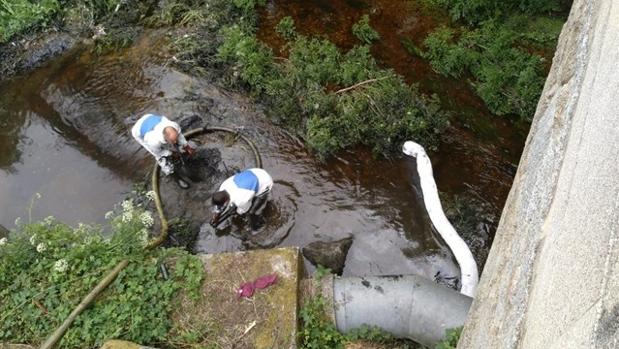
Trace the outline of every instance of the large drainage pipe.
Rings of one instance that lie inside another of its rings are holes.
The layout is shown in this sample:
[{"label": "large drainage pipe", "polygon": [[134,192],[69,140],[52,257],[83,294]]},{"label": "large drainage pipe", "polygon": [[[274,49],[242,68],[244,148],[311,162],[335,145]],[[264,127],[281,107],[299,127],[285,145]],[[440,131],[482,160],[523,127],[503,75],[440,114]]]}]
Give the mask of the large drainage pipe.
[{"label": "large drainage pipe", "polygon": [[463,325],[472,301],[470,297],[416,275],[397,276],[351,277],[333,279],[333,299],[336,327],[341,332],[347,332],[365,325],[375,326],[400,338],[408,338],[426,346],[433,347],[444,338],[447,329],[456,328]]},{"label": "large drainage pipe", "polygon": [[347,332],[365,325],[375,326],[398,337],[411,339],[421,344],[432,347],[445,338],[446,330],[463,326],[469,310],[478,282],[478,271],[476,263],[470,250],[464,241],[455,230],[443,212],[434,178],[430,160],[422,146],[412,141],[404,142],[402,150],[406,155],[416,158],[418,172],[425,206],[433,225],[451,250],[460,267],[461,275],[461,286],[460,293],[416,275],[410,275],[395,277],[386,276],[335,278],[329,281],[331,285],[323,290],[323,295],[329,298],[333,297],[334,310],[332,315],[339,331]]}]

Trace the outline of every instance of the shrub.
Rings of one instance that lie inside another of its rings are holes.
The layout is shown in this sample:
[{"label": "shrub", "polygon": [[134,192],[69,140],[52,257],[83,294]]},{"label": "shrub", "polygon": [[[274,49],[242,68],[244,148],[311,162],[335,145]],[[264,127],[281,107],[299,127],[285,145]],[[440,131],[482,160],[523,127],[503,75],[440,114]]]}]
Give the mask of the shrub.
[{"label": "shrub", "polygon": [[504,26],[491,22],[486,22],[481,28],[473,30],[463,30],[460,36],[456,41],[454,31],[443,26],[429,35],[424,42],[426,50],[424,55],[430,62],[434,70],[444,75],[460,78],[465,73],[470,73],[473,77],[472,85],[476,93],[484,100],[490,111],[498,115],[516,115],[525,120],[531,120],[544,84],[545,74],[543,67],[543,59],[539,56],[529,53],[517,46],[520,36]]},{"label": "shrub", "polygon": [[14,35],[27,29],[37,25],[45,26],[45,25],[60,7],[58,0],[43,0],[35,2],[28,0],[0,0],[0,42],[6,42]]},{"label": "shrub", "polygon": [[457,21],[461,20],[469,24],[478,24],[486,20],[493,19],[518,11],[529,15],[544,14],[553,11],[560,11],[566,7],[566,1],[558,0],[425,0],[430,4],[444,8],[448,10],[452,20]]},{"label": "shrub", "polygon": [[[146,344],[165,343],[170,325],[168,315],[173,304],[174,295],[183,287],[194,294],[201,283],[202,266],[199,260],[178,249],[144,251],[149,229],[153,222],[152,216],[129,201],[124,201],[122,210],[117,214],[110,214],[112,231],[109,236],[103,235],[99,228],[81,224],[75,229],[49,218],[41,222],[21,226],[0,247],[0,308],[0,341],[38,344],[54,331],[80,301],[120,260],[128,258],[130,263],[88,309],[78,317],[60,342],[59,347],[66,348],[99,347],[106,339],[119,338]],[[161,271],[162,265],[168,266],[170,279],[165,279]]]},{"label": "shrub", "polygon": [[282,36],[282,38],[283,38],[290,41],[296,38],[296,30],[293,19],[291,17],[287,16],[283,18],[282,18],[276,27],[276,32]]},{"label": "shrub", "polygon": [[308,300],[299,312],[302,323],[302,327],[299,333],[301,348],[308,349],[321,349],[325,348],[338,349],[343,348],[346,341],[345,336],[337,331],[334,325],[328,319],[325,314],[326,303],[323,297],[318,296]]},{"label": "shrub", "polygon": [[380,35],[370,26],[369,20],[369,16],[367,14],[362,16],[360,20],[352,26],[352,31],[353,35],[363,43],[370,44],[374,41],[379,39]]},{"label": "shrub", "polygon": [[248,85],[254,94],[261,97],[277,120],[295,129],[306,138],[307,144],[321,156],[325,156],[344,148],[359,144],[368,145],[377,155],[396,148],[407,138],[419,139],[431,147],[446,124],[446,117],[439,109],[435,99],[422,96],[417,89],[409,86],[391,70],[380,69],[372,57],[367,46],[358,46],[343,54],[335,45],[327,40],[299,35],[293,31],[294,25],[291,20],[285,20],[280,27],[290,39],[287,44],[289,58],[275,63],[271,50],[257,40],[255,36],[234,25],[222,29],[223,42],[219,49],[218,58],[232,66],[232,77]]},{"label": "shrub", "polygon": [[246,32],[236,25],[223,28],[222,33],[223,39],[223,43],[218,50],[218,56],[221,60],[233,65],[233,70],[242,80],[250,85],[254,90],[258,94],[262,93],[266,88],[272,73],[273,67],[273,56],[271,50],[259,42],[255,36]]}]

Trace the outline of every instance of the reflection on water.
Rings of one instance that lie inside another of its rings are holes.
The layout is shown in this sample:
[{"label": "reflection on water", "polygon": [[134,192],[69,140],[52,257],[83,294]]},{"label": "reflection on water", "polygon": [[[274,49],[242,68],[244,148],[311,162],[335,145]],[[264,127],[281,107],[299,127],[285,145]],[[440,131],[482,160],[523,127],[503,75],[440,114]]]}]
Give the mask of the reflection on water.
[{"label": "reflection on water", "polygon": [[[26,214],[30,198],[38,191],[43,196],[32,211],[34,218],[52,215],[71,223],[82,221],[102,222],[102,217],[130,188],[132,182],[143,179],[151,164],[150,156],[138,147],[130,136],[128,130],[136,116],[146,111],[156,111],[177,120],[187,115],[199,115],[208,124],[239,127],[255,141],[263,156],[264,166],[276,181],[267,215],[269,220],[258,238],[265,242],[282,240],[281,245],[304,246],[316,240],[331,241],[354,235],[354,240],[348,255],[344,275],[417,273],[431,278],[438,272],[447,277],[457,275],[458,271],[450,252],[432,231],[414,183],[414,160],[398,156],[391,160],[374,160],[366,149],[353,149],[323,163],[308,153],[299,140],[272,124],[246,98],[177,72],[166,65],[160,54],[161,33],[149,32],[132,47],[106,57],[95,57],[80,48],[27,76],[17,78],[0,86],[0,120],[2,124],[0,166],[0,224],[12,227],[14,218]],[[464,131],[462,138],[447,147],[458,150],[453,154],[443,149],[433,157],[439,189],[450,195],[470,190],[492,203],[497,218],[511,180],[512,165],[501,153],[501,141],[497,147],[479,143]],[[233,234],[217,236],[204,225],[195,249],[205,252],[229,251],[246,248]],[[180,212],[193,212],[192,218],[208,221],[210,214],[206,209],[207,196],[202,194],[166,204]],[[250,163],[231,147],[222,152],[222,160],[229,166],[248,167]],[[162,191],[177,189],[163,181]]]},{"label": "reflection on water", "polygon": [[18,108],[8,111],[3,111],[0,115],[1,120],[12,120],[12,128],[3,123],[2,137],[15,142],[2,142],[2,165],[0,172],[0,224],[10,228],[14,227],[14,220],[21,216],[23,222],[27,222],[29,218],[36,219],[51,215],[70,224],[81,222],[103,223],[104,213],[111,209],[111,205],[120,200],[130,187],[130,182],[117,176],[113,171],[98,164],[96,160],[83,153],[48,121],[32,110]]}]

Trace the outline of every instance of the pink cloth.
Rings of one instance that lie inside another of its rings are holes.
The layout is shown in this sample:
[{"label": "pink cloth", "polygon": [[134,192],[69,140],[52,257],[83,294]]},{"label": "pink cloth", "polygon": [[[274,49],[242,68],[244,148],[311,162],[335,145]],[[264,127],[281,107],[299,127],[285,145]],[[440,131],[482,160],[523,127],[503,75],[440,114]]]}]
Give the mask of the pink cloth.
[{"label": "pink cloth", "polygon": [[277,282],[277,273],[265,275],[258,278],[252,282],[247,282],[240,285],[236,292],[238,297],[244,297],[248,298],[252,297],[256,289],[263,289],[272,285]]}]

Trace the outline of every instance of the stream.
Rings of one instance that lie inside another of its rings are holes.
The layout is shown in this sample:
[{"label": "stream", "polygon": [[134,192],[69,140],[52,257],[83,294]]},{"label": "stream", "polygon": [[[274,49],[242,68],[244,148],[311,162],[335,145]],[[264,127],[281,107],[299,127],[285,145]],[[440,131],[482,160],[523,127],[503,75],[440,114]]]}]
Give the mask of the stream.
[{"label": "stream", "polygon": [[[51,216],[73,225],[82,222],[105,224],[104,214],[132,190],[133,183],[147,179],[152,165],[152,158],[136,144],[129,133],[132,123],[144,112],[157,112],[176,120],[198,115],[206,124],[238,127],[255,142],[262,154],[264,166],[276,182],[268,209],[266,232],[276,237],[276,246],[302,246],[314,241],[332,241],[353,235],[354,241],[347,258],[343,275],[418,274],[431,278],[438,274],[457,277],[458,268],[449,250],[433,231],[423,207],[420,190],[415,184],[415,161],[398,154],[390,159],[375,159],[366,148],[351,149],[323,162],[313,156],[296,137],[270,122],[258,106],[245,96],[179,72],[170,65],[164,48],[163,31],[148,30],[131,47],[103,56],[93,55],[87,46],[78,46],[35,71],[3,81],[0,86],[0,224],[13,230],[17,216],[24,222]],[[343,48],[351,47],[349,28],[364,13],[379,14],[384,21],[374,25],[384,39],[372,49],[381,64],[394,68],[410,82],[417,82],[425,93],[439,93],[445,106],[455,111],[449,128],[438,150],[431,154],[437,185],[444,199],[471,198],[475,204],[468,213],[478,222],[472,235],[466,236],[481,267],[485,261],[503,205],[510,188],[527,130],[491,115],[464,82],[453,82],[435,74],[422,60],[407,53],[401,45],[401,37],[414,35],[416,39],[436,25],[432,16],[421,16],[422,11],[412,5],[395,5],[388,1],[271,1],[261,13],[262,25],[259,36],[276,49],[282,45],[269,30],[284,14],[294,16],[298,28],[316,33],[327,27],[326,35]],[[210,214],[206,195],[173,193],[174,187],[164,183],[162,191],[171,215],[186,211],[193,219],[208,222]],[[231,235],[219,236],[203,227],[194,250],[198,252],[221,252],[248,248]],[[211,137],[201,140],[207,146],[221,152],[222,163],[240,168],[252,166],[250,154],[229,146],[225,137]],[[395,26],[398,35],[388,36]]]}]

